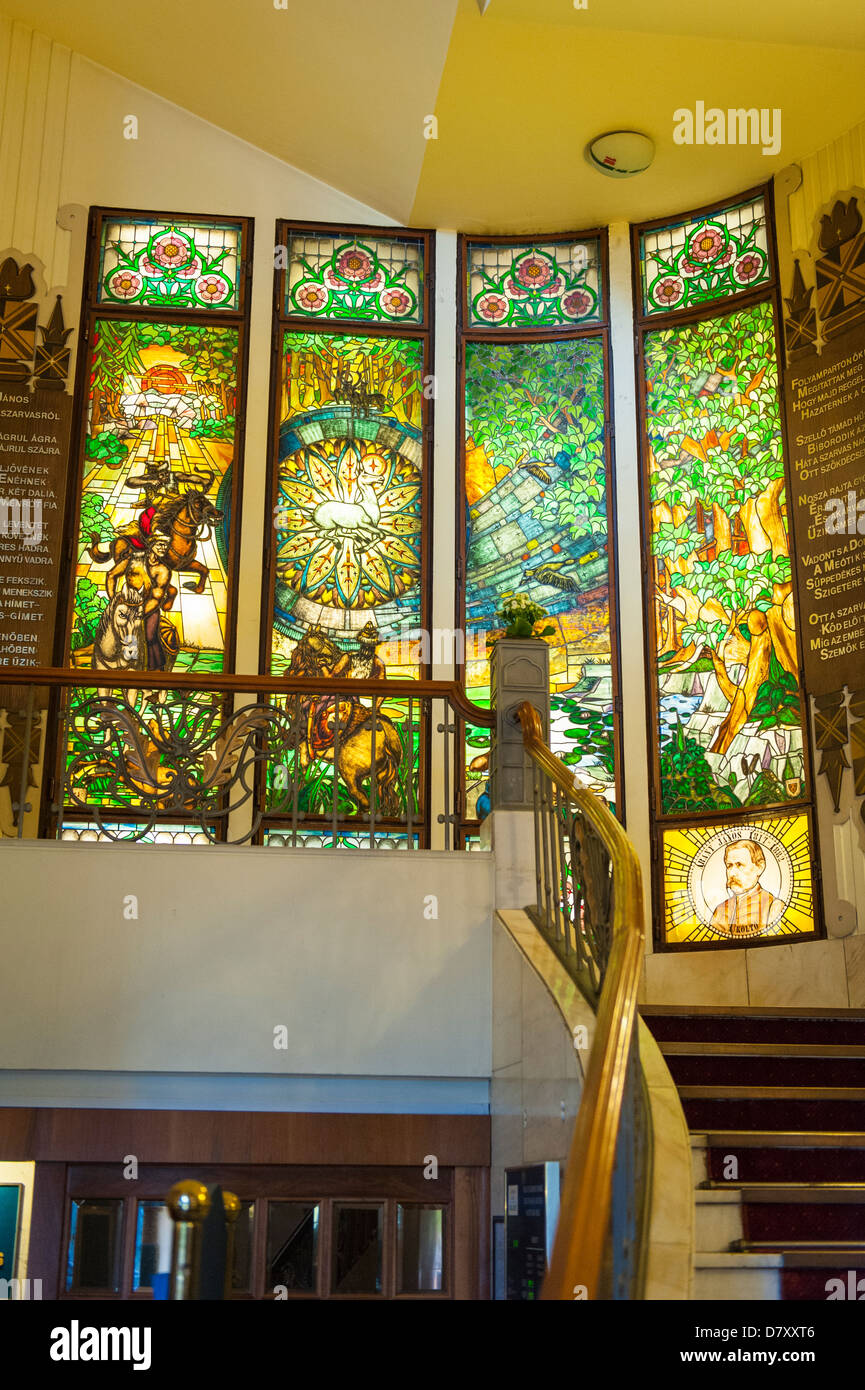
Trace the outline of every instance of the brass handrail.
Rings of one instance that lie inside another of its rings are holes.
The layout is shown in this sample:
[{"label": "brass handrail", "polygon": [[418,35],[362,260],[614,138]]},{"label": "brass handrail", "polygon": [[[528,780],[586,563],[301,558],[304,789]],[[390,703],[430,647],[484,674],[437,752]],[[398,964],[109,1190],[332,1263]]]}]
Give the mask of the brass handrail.
[{"label": "brass handrail", "polygon": [[576,787],[569,769],[547,748],[538,711],[526,701],[518,709],[526,753],[591,826],[610,856],[614,887],[611,949],[597,1011],[597,1026],[565,1172],[556,1238],[541,1297],[547,1300],[573,1300],[583,1288],[590,1300],[598,1295],[611,1207],[614,1165],[628,1065],[637,1015],[637,995],[644,947],[643,904],[640,866],[634,848],[621,826],[595,794]]},{"label": "brass handrail", "polygon": [[199,690],[206,692],[284,694],[288,693],[331,694],[336,689],[346,689],[360,697],[410,698],[427,697],[446,699],[458,715],[467,722],[482,727],[494,727],[496,713],[469,700],[462,685],[456,680],[356,679],[341,677],[306,677],[224,673],[196,673],[179,671],[95,670],[90,668],[20,667],[0,665],[0,686],[17,685],[122,689],[146,687],[150,689]]}]

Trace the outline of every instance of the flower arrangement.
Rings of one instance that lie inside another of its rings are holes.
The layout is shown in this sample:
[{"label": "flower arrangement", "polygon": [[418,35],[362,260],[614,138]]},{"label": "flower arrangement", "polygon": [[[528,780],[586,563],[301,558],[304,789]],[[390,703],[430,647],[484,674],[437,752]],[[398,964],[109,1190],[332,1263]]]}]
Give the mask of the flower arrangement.
[{"label": "flower arrangement", "polygon": [[555,634],[556,628],[549,624],[537,633],[535,629],[540,621],[548,615],[547,610],[523,594],[516,594],[508,597],[495,616],[504,624],[504,631],[499,635],[511,639],[522,639],[534,637],[541,638]]}]

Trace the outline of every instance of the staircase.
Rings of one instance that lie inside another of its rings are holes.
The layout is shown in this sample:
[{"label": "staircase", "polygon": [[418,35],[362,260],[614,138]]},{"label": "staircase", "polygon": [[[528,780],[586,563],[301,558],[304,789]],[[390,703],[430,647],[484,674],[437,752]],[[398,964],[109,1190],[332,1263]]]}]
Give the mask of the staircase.
[{"label": "staircase", "polygon": [[702,1300],[826,1300],[839,1287],[826,1282],[841,1279],[846,1297],[865,1299],[865,1011],[741,1010],[722,1012],[646,1007],[640,1012],[657,1041],[678,1089],[691,1135],[696,1207],[696,1246],[693,1297]]}]

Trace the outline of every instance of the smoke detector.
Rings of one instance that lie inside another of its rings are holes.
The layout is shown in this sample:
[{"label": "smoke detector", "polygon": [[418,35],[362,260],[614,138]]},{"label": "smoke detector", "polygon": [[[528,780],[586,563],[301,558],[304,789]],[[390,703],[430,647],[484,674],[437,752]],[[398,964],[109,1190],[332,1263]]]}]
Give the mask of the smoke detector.
[{"label": "smoke detector", "polygon": [[620,178],[630,177],[647,170],[654,157],[654,142],[647,136],[635,131],[614,131],[600,135],[590,142],[586,149],[586,156],[594,168],[609,176]]}]

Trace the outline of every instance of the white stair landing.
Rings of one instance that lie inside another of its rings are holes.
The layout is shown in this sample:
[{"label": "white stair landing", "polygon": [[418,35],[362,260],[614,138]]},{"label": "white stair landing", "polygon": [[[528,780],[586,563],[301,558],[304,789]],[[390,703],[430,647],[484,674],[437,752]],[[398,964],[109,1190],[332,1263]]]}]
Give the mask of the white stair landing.
[{"label": "white stair landing", "polygon": [[784,1260],[782,1255],[747,1253],[715,1253],[698,1251],[694,1257],[694,1282],[693,1299],[697,1301],[781,1301],[781,1276]]},{"label": "white stair landing", "polygon": [[696,1187],[695,1192],[696,1215],[695,1230],[695,1251],[700,1253],[729,1252],[732,1243],[743,1238],[741,1191],[734,1189],[703,1189]]}]

